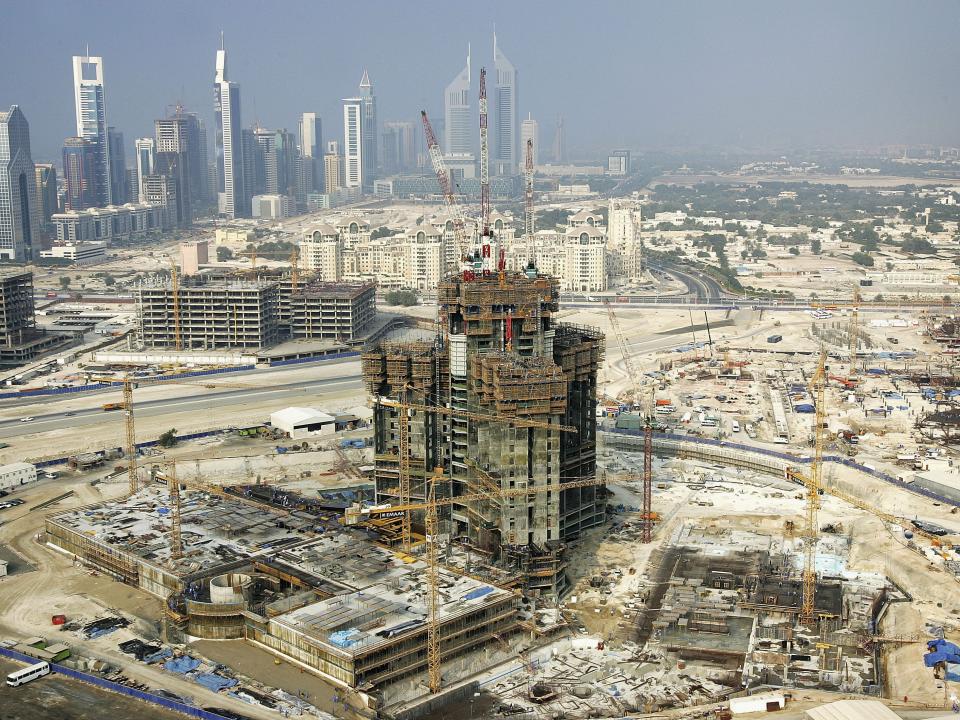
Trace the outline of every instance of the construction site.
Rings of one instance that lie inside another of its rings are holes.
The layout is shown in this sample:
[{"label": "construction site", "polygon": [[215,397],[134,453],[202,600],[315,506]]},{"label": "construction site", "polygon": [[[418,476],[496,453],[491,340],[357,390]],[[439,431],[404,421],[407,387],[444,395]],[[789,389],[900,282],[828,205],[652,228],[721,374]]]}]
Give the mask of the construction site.
[{"label": "construction site", "polygon": [[[522,718],[671,717],[729,718],[743,708],[807,710],[818,702],[866,697],[908,711],[949,709],[960,670],[960,483],[951,445],[960,421],[960,375],[946,355],[960,333],[952,315],[864,301],[779,310],[719,303],[695,314],[689,307],[626,308],[608,298],[593,305],[562,306],[558,282],[529,259],[521,271],[506,268],[506,242],[490,225],[485,73],[480,73],[480,222],[467,222],[426,113],[422,118],[430,154],[452,221],[456,245],[432,306],[417,307],[417,331],[367,341],[348,371],[357,386],[349,402],[369,405],[369,426],[347,405],[322,415],[329,427],[281,440],[279,413],[219,435],[146,448],[137,441],[138,396],[152,384],[127,375],[118,383],[123,420],[122,463],[107,476],[78,461],[58,486],[29,489],[36,504],[1,529],[43,572],[0,623],[34,631],[65,601],[42,594],[56,572],[87,602],[84,582],[108,594],[97,574],[124,584],[135,626],[117,637],[145,643],[171,673],[208,664],[219,698],[247,702],[258,717],[276,717],[261,688],[239,697],[212,675],[255,666],[257,680],[289,695],[309,683],[319,705],[294,705],[317,716],[413,718],[473,715]],[[282,281],[181,282],[175,272],[171,282],[140,290],[140,312],[157,343],[178,349],[270,344],[285,317],[294,337],[343,337],[327,323],[372,323],[374,287],[290,286],[285,307]],[[534,236],[532,143],[526,144],[525,240]],[[30,511],[49,508],[38,528]],[[116,652],[101,640],[94,653]]]}]

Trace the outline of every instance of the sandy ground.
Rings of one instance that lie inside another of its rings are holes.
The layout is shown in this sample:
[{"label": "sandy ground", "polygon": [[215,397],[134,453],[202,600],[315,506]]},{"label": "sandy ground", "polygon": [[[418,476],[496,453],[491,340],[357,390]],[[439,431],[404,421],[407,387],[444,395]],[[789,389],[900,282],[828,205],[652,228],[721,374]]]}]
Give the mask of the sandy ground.
[{"label": "sandy ground", "polygon": [[[36,571],[0,579],[0,637],[17,640],[36,635],[63,641],[85,656],[103,659],[120,667],[127,676],[157,688],[163,688],[193,699],[201,705],[225,707],[255,718],[274,718],[276,714],[206,690],[200,685],[135,661],[117,649],[117,643],[136,635],[142,638],[156,639],[161,601],[139,590],[74,565],[72,559],[38,542],[37,534],[42,524],[42,511],[30,512],[22,509],[62,493],[66,486],[76,491],[76,495],[58,504],[54,509],[66,509],[122,494],[124,485],[102,485],[91,488],[82,477],[69,483],[43,484],[18,495],[27,501],[25,505],[4,512],[0,539],[37,567]],[[91,641],[70,632],[64,638],[50,623],[51,614],[65,613],[69,620],[91,620],[108,613],[112,608],[134,621],[130,627]]]},{"label": "sandy ground", "polygon": [[[0,684],[0,719],[7,720],[96,720],[106,717],[129,718],[136,717],[142,720],[177,720],[185,716],[141,701],[114,693],[59,675],[53,674],[14,689]],[[0,675],[4,675],[26,666],[5,659],[0,659]]]}]

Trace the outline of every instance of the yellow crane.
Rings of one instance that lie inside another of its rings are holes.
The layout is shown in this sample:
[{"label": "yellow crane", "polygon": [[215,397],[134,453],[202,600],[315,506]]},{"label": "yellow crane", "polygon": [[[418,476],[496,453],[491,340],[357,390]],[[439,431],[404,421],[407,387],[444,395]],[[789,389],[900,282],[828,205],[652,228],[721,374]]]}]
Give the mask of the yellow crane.
[{"label": "yellow crane", "polygon": [[817,515],[820,504],[819,495],[822,485],[822,474],[824,439],[825,406],[826,368],[826,350],[821,349],[816,370],[810,382],[810,386],[815,402],[814,455],[809,471],[806,475],[795,474],[798,478],[802,478],[806,489],[806,518],[803,532],[804,546],[804,566],[802,582],[802,599],[800,617],[801,622],[808,624],[815,620],[816,573],[816,547],[819,535],[819,531]]},{"label": "yellow crane", "polygon": [[125,449],[127,460],[129,491],[131,495],[137,492],[139,488],[138,478],[135,431],[133,408],[133,384],[128,374],[124,377],[122,391],[122,404],[125,418],[126,444]]}]

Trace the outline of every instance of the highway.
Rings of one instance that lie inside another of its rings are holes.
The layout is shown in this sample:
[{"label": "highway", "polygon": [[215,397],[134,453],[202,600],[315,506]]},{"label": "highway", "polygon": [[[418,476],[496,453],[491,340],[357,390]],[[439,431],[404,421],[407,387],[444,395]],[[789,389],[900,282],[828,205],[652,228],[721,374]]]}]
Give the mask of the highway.
[{"label": "highway", "polygon": [[[196,396],[139,401],[135,399],[135,417],[139,419],[166,415],[208,411],[214,404],[221,408],[237,405],[244,406],[255,404],[264,408],[264,412],[319,397],[329,391],[354,391],[359,395],[362,391],[362,383],[354,372],[348,376],[328,378],[311,382],[296,382],[259,389],[241,389],[209,392]],[[27,434],[51,432],[56,430],[98,426],[113,422],[119,423],[123,413],[102,411],[98,398],[96,407],[36,415],[31,422],[25,423],[17,419],[0,420],[0,438],[15,438]],[[182,388],[186,393],[191,390]]]}]

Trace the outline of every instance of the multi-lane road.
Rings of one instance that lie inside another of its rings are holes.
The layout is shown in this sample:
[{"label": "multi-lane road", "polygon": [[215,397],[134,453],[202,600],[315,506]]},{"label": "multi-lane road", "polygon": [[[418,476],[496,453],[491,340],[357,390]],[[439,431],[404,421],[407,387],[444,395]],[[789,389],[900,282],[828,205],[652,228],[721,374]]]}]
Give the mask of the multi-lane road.
[{"label": "multi-lane road", "polygon": [[[219,416],[229,415],[229,409],[243,407],[262,408],[263,415],[287,405],[321,400],[326,396],[355,392],[359,395],[362,391],[362,385],[355,370],[341,376],[312,381],[301,381],[255,389],[246,388],[231,390],[210,391],[201,388],[181,389],[186,395],[149,400],[135,401],[135,414],[138,420],[175,414],[205,415],[214,409]],[[0,438],[14,438],[29,434],[87,427],[91,429],[113,422],[114,415],[101,409],[100,398],[93,400],[87,395],[85,404],[96,403],[96,407],[87,407],[74,410],[59,410],[31,416],[32,421],[22,422],[20,418],[0,419]],[[78,404],[75,396],[70,398],[71,404]],[[60,403],[64,402],[60,395]]]}]

